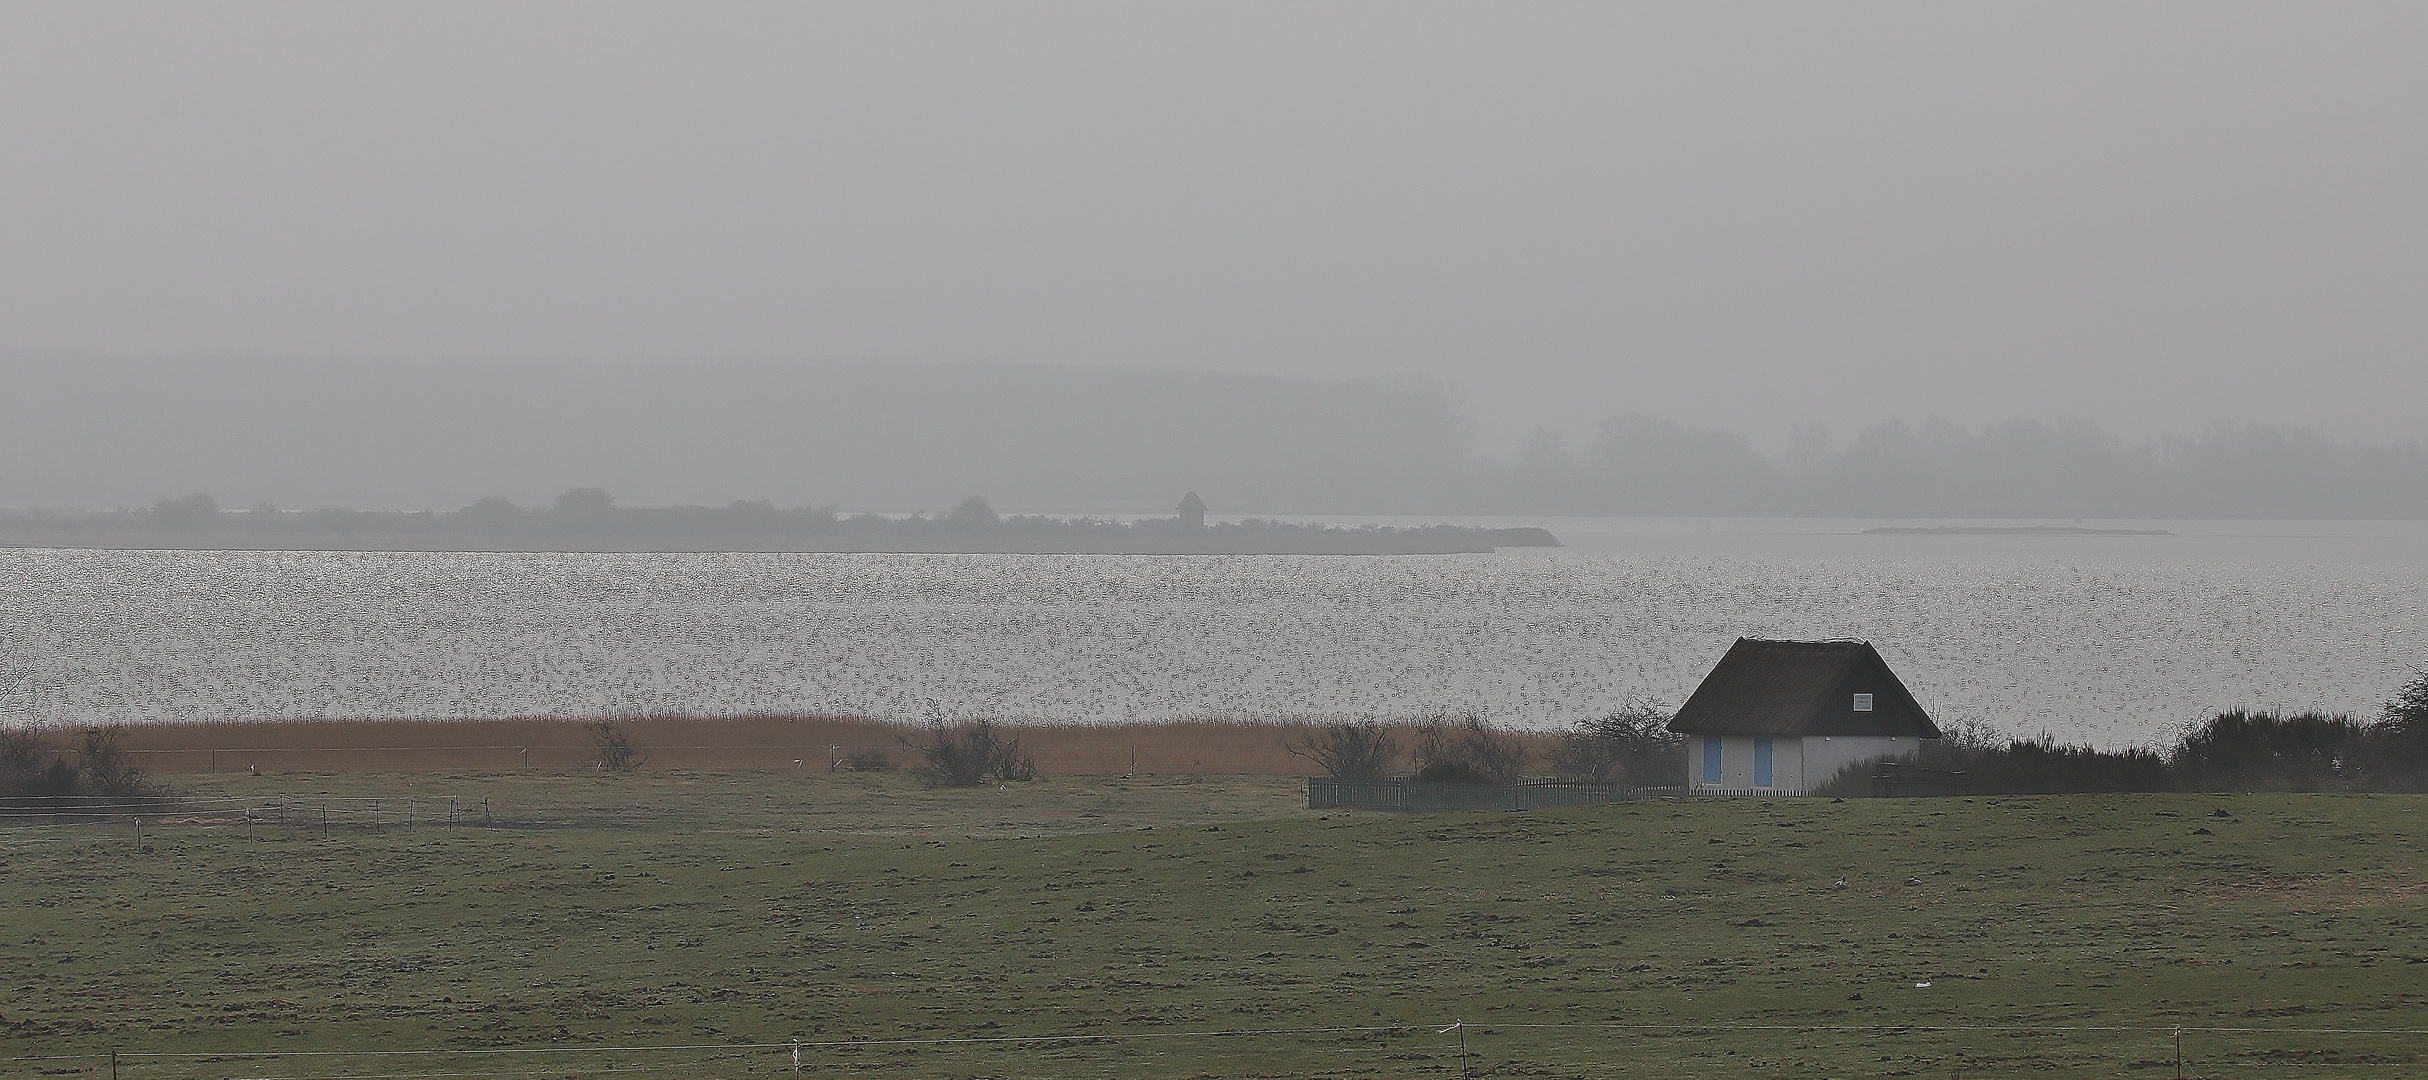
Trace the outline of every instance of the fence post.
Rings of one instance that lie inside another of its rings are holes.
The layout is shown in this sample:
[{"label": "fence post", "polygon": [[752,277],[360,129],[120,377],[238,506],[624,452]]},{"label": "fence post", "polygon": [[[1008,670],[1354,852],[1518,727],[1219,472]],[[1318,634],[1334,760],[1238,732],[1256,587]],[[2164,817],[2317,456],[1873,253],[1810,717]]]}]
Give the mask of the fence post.
[{"label": "fence post", "polygon": [[112,1080],[118,1080],[119,1072],[119,1053],[114,1050],[110,1052],[111,1074]]},{"label": "fence post", "polygon": [[2175,1080],[2182,1080],[2183,1072],[2183,1055],[2182,1051],[2183,1037],[2183,1029],[2179,1026],[2174,1029],[2175,1055]]}]

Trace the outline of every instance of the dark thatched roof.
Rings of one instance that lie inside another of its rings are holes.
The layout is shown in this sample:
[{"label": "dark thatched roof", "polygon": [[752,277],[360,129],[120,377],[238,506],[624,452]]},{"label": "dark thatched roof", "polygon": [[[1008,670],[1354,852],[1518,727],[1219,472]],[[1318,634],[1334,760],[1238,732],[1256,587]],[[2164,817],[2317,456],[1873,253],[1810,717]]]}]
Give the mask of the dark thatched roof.
[{"label": "dark thatched roof", "polygon": [[[1689,734],[1772,736],[1853,735],[1937,738],[1942,734],[1869,643],[1848,641],[1818,642],[1775,641],[1739,638],[1686,702],[1670,724],[1670,731]],[[1870,712],[1853,711],[1854,694],[1873,694]]]}]

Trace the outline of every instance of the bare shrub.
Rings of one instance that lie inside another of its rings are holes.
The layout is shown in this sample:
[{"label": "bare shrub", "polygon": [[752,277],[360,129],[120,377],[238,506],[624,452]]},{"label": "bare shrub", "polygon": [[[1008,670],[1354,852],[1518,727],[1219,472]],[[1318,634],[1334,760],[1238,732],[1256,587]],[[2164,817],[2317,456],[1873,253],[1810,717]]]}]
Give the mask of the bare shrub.
[{"label": "bare shrub", "polygon": [[1031,781],[1037,776],[1033,757],[1019,747],[1019,738],[1001,733],[990,721],[980,719],[958,727],[932,720],[922,741],[903,740],[905,745],[917,753],[925,765],[920,771],[930,782],[943,786],[975,786],[991,780],[1012,782]]},{"label": "bare shrub", "polygon": [[615,720],[603,719],[592,722],[590,726],[597,765],[608,772],[623,772],[638,769],[646,760],[640,753],[627,726]]},{"label": "bare shrub", "polygon": [[80,735],[72,758],[32,731],[16,730],[0,731],[0,798],[41,798],[80,795],[126,798],[149,794],[154,790],[120,747],[116,728],[93,728]]},{"label": "bare shrub", "polygon": [[1637,704],[1599,718],[1587,720],[1563,735],[1551,752],[1548,763],[1555,774],[1567,779],[1604,783],[1617,782],[1639,785],[1677,782],[1685,770],[1685,737],[1666,730],[1672,714],[1653,705]]},{"label": "bare shrub", "polygon": [[1398,740],[1390,728],[1376,721],[1329,723],[1312,731],[1305,744],[1295,744],[1285,739],[1281,745],[1290,754],[1313,762],[1333,779],[1344,781],[1376,781],[1388,777],[1399,756]]},{"label": "bare shrub", "polygon": [[61,796],[75,793],[79,777],[76,767],[33,732],[24,730],[0,730],[0,797],[40,797]]},{"label": "bare shrub", "polygon": [[140,794],[146,790],[142,775],[135,769],[118,743],[118,731],[113,728],[94,728],[84,732],[79,741],[79,765],[84,787],[92,794],[119,796]]},{"label": "bare shrub", "polygon": [[1435,718],[1419,723],[1413,755],[1416,780],[1441,783],[1504,785],[1517,783],[1527,762],[1527,750],[1515,735],[1496,729],[1478,717],[1471,715],[1457,719]]}]

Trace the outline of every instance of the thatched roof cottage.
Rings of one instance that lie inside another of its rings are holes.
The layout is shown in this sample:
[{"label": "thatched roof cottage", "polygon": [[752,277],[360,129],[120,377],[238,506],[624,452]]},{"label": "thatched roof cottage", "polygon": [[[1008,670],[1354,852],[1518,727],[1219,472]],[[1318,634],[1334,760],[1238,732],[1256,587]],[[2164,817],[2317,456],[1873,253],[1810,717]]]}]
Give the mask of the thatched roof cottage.
[{"label": "thatched roof cottage", "polygon": [[1668,730],[1689,736],[1688,789],[1705,793],[1800,795],[1820,785],[1850,765],[1917,754],[1923,740],[1941,738],[1941,732],[1868,641],[1799,642],[1739,638],[1675,715]]}]

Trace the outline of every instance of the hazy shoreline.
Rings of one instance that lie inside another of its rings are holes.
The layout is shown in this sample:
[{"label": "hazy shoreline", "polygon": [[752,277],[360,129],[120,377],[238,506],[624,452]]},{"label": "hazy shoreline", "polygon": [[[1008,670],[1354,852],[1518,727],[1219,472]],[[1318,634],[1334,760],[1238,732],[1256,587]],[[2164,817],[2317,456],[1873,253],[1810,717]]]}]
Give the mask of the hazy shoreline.
[{"label": "hazy shoreline", "polygon": [[222,512],[207,495],[159,502],[149,508],[90,513],[0,512],[0,547],[72,550],[406,552],[782,553],[1226,555],[1389,555],[1487,553],[1502,547],[1559,547],[1559,539],[1539,526],[1395,525],[1276,521],[1258,518],[1207,523],[1201,507],[1193,518],[1001,516],[974,496],[945,516],[842,515],[821,506],[781,509],[760,501],[723,506],[622,507],[601,489],[567,491],[552,508],[526,509],[502,500],[486,500],[453,512],[252,509]]}]

